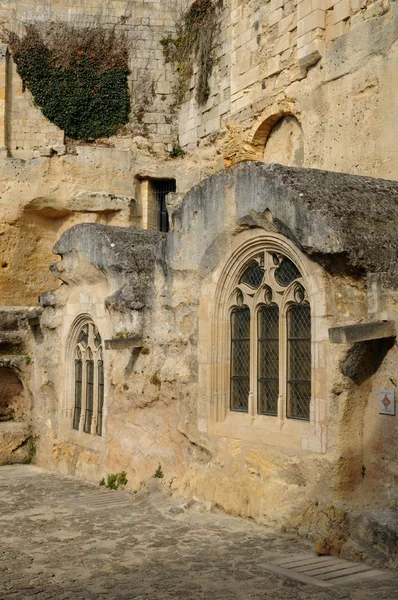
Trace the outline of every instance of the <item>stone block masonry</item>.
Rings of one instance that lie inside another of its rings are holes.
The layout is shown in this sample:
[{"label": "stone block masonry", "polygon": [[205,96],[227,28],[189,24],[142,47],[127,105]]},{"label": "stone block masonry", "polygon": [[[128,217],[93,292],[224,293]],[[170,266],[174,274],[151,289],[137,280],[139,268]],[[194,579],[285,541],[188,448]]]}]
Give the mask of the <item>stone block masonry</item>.
[{"label": "stone block masonry", "polygon": [[253,106],[259,106],[260,111],[279,95],[283,96],[287,87],[305,78],[308,69],[317,63],[331,47],[332,42],[364,20],[378,16],[389,10],[389,3],[380,4],[374,3],[365,9],[360,3],[347,0],[269,0],[265,2],[258,0],[231,0],[224,3],[224,8],[220,21],[219,43],[216,49],[216,64],[210,84],[212,92],[205,107],[198,109],[193,98],[184,105],[180,114],[180,139],[183,147],[193,147],[197,140],[212,135],[215,139],[219,130],[237,120],[245,119],[254,111]]},{"label": "stone block masonry", "polygon": [[[144,0],[111,2],[103,0],[93,0],[88,3],[70,0],[60,3],[52,0],[44,3],[28,0],[22,4],[15,0],[0,9],[0,17],[7,27],[22,33],[24,23],[32,22],[64,20],[72,24],[90,26],[98,22],[109,28],[125,19],[123,26],[131,44],[129,82],[131,87],[132,105],[130,129],[132,133],[149,135],[155,142],[170,146],[176,137],[171,107],[173,103],[172,82],[173,76],[170,65],[165,65],[164,58],[160,41],[173,31],[176,11],[180,4],[180,0],[169,0],[165,2],[158,0]],[[7,91],[5,72],[6,64],[5,55],[0,60],[0,84],[0,147],[7,146],[9,155],[23,159],[63,152],[64,139],[63,132],[44,118],[34,103],[29,91],[23,90],[21,81],[12,60],[8,60],[8,75]],[[7,125],[1,125],[5,120]]]}]

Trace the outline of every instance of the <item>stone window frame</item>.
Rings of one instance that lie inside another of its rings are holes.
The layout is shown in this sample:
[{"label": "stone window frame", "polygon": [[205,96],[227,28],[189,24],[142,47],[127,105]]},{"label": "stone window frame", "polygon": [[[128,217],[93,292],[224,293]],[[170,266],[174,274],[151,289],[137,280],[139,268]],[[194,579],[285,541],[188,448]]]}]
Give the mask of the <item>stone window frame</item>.
[{"label": "stone window frame", "polygon": [[[238,233],[228,250],[228,257],[217,266],[202,285],[199,309],[198,349],[199,371],[198,428],[200,433],[230,439],[241,440],[301,451],[323,453],[327,452],[327,434],[328,416],[326,383],[327,378],[326,359],[329,344],[328,337],[329,317],[326,306],[327,277],[323,268],[309,259],[289,240],[281,234],[260,229],[254,229]],[[230,300],[244,267],[264,250],[283,255],[290,259],[301,272],[311,310],[311,387],[310,420],[304,421],[288,418],[283,410],[276,416],[235,413],[229,410],[230,388],[230,320],[229,316]]]},{"label": "stone window frame", "polygon": [[[102,363],[102,372],[105,373],[104,362],[104,348],[103,339],[96,324],[91,316],[87,314],[82,314],[75,319],[70,329],[66,350],[66,388],[65,393],[64,416],[68,421],[71,432],[80,436],[100,439],[104,438],[104,418],[105,394],[103,398],[102,410],[99,410],[99,392],[100,388],[99,375],[99,368]],[[89,361],[93,361],[94,378],[93,385],[93,402],[92,417],[88,427],[86,421],[87,399],[87,371]],[[82,362],[81,406],[78,427],[74,427],[76,396],[75,388],[76,382],[76,362],[79,358]],[[87,328],[87,346],[81,343],[79,337],[85,328]],[[99,430],[98,417],[101,413],[101,430]],[[95,340],[97,334],[100,338],[100,343],[96,345]],[[103,381],[103,391],[105,386]]]},{"label": "stone window frame", "polygon": [[[250,340],[249,344],[250,380],[248,398],[248,410],[244,412],[232,407],[232,384],[229,385],[230,399],[229,411],[247,413],[253,417],[268,416],[282,420],[296,418],[288,415],[288,374],[289,370],[288,353],[288,314],[291,306],[309,305],[311,310],[311,305],[308,297],[307,284],[300,271],[300,277],[297,277],[286,286],[280,285],[275,276],[280,264],[274,264],[273,255],[282,256],[281,252],[274,252],[264,248],[258,255],[251,258],[236,275],[236,285],[226,305],[230,323],[229,334],[232,346],[232,332],[231,321],[232,315],[240,306],[249,308],[250,314]],[[279,391],[277,403],[277,414],[264,415],[258,411],[258,371],[259,363],[258,336],[259,314],[262,309],[268,306],[278,306],[278,360],[279,366],[278,383]],[[242,281],[242,278],[249,267],[257,263],[264,272],[264,281],[255,288]],[[229,355],[230,365],[230,382],[232,378],[232,347]],[[301,302],[297,302],[296,295],[302,289],[303,297]],[[269,292],[272,296],[272,301],[267,302],[264,296]],[[299,419],[308,421],[310,419]]]}]

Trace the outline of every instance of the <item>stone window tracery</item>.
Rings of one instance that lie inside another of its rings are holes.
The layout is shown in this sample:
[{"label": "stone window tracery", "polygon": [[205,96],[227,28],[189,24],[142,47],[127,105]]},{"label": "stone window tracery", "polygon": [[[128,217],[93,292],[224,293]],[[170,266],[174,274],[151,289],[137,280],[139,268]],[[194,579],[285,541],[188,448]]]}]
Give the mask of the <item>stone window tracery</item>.
[{"label": "stone window tracery", "polygon": [[72,426],[76,431],[102,436],[104,393],[104,373],[102,339],[94,322],[90,321],[83,324],[77,334],[77,341],[74,350],[74,402]]},{"label": "stone window tracery", "polygon": [[238,279],[238,284],[232,294],[229,303],[231,348],[230,363],[230,410],[234,412],[244,412],[256,415],[278,416],[281,398],[284,404],[283,410],[288,418],[306,420],[310,419],[311,383],[311,312],[308,296],[300,270],[290,259],[282,254],[264,250],[245,264]]}]

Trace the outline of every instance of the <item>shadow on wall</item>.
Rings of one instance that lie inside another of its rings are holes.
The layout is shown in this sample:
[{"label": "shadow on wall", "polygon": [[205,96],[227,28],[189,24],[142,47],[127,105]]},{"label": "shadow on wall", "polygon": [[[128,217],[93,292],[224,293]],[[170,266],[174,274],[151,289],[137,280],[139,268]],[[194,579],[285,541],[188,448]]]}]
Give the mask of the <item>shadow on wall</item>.
[{"label": "shadow on wall", "polygon": [[304,164],[304,153],[303,134],[301,126],[297,118],[292,115],[286,115],[277,122],[272,129],[266,142],[263,160],[268,163],[277,163],[288,166],[302,167]]},{"label": "shadow on wall", "polygon": [[22,421],[27,417],[27,413],[29,409],[28,402],[23,386],[20,379],[12,369],[7,367],[0,367],[0,422],[9,421]]},{"label": "shadow on wall", "polygon": [[250,143],[255,156],[255,160],[262,161],[269,163],[275,163],[287,166],[304,167],[304,139],[302,127],[298,119],[293,115],[288,112],[279,112],[268,117],[263,121],[256,131]]}]

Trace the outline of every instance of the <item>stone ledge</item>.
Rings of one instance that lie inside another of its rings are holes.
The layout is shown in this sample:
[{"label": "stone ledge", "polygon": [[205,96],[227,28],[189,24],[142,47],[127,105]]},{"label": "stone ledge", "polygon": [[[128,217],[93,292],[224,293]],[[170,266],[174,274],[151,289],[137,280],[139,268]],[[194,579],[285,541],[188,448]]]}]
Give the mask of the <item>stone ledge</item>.
[{"label": "stone ledge", "polygon": [[105,340],[105,350],[110,350],[131,349],[129,348],[135,349],[142,348],[143,344],[143,340],[141,336],[136,336],[132,337],[117,338]]},{"label": "stone ledge", "polygon": [[329,329],[329,339],[331,343],[339,344],[352,343],[382,339],[396,337],[396,332],[395,323],[391,321],[375,321],[361,324],[332,328]]}]

